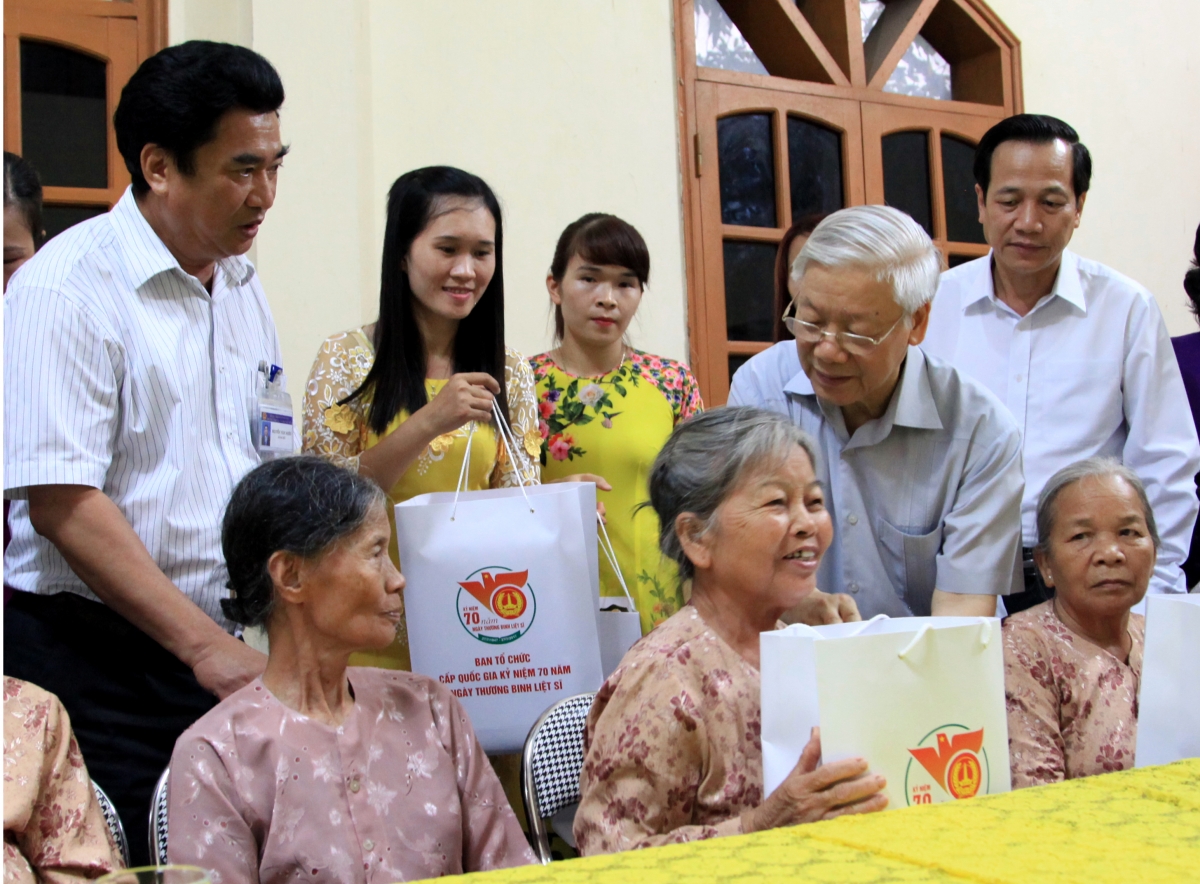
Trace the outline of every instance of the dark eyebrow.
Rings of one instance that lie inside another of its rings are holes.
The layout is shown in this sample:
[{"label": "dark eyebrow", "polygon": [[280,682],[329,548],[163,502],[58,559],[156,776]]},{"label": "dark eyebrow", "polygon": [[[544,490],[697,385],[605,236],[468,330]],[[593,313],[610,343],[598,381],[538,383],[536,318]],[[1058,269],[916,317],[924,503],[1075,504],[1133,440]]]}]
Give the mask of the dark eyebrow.
[{"label": "dark eyebrow", "polygon": [[[238,165],[259,165],[265,162],[265,158],[261,155],[252,153],[242,153],[231,158],[231,163]],[[274,160],[280,160],[288,154],[290,150],[290,146],[283,146],[274,156]]]},{"label": "dark eyebrow", "polygon": [[[450,234],[444,234],[434,237],[435,241],[443,241],[458,242],[464,238]],[[493,246],[496,244],[491,240],[478,240],[475,244],[482,246]]]}]

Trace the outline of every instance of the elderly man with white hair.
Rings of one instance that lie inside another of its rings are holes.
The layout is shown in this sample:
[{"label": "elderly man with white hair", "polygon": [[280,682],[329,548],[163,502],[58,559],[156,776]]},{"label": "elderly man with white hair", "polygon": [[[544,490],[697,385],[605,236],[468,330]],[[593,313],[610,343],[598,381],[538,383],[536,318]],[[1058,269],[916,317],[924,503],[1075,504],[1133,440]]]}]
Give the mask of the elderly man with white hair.
[{"label": "elderly man with white hair", "polygon": [[[793,263],[788,287],[793,300],[783,318],[796,342],[781,342],[747,362],[733,378],[729,403],[763,407],[784,414],[819,441],[821,456],[818,472],[836,528],[835,538],[821,565],[817,584],[825,593],[846,593],[863,615],[994,615],[997,597],[1021,588],[1021,504],[1023,488],[1020,435],[1014,419],[984,386],[921,351],[941,264],[940,255],[926,233],[907,214],[884,206],[857,206],[833,213],[816,228]],[[789,620],[852,619],[854,605],[816,596]]]}]

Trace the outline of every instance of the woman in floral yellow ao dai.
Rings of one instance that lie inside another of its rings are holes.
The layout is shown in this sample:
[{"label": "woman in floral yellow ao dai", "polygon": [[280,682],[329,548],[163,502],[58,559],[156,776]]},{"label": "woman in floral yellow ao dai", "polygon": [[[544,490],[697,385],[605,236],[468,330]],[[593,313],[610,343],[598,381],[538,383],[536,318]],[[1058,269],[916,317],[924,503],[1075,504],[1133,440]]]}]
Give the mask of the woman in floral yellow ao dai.
[{"label": "woman in floral yellow ao dai", "polygon": [[[640,506],[647,500],[647,479],[653,461],[675,425],[703,409],[698,385],[685,364],[631,348],[625,337],[648,282],[650,261],[647,246],[637,230],[616,216],[595,213],[584,216],[562,231],[546,282],[555,311],[557,347],[530,360],[537,383],[542,474],[547,481],[583,471],[605,477],[612,490],[604,494],[608,531],[619,563],[640,611],[643,633],[675,613],[683,604],[674,563],[662,556],[658,547],[658,526],[653,512]],[[624,593],[607,561],[601,559],[601,596],[622,597]]]}]

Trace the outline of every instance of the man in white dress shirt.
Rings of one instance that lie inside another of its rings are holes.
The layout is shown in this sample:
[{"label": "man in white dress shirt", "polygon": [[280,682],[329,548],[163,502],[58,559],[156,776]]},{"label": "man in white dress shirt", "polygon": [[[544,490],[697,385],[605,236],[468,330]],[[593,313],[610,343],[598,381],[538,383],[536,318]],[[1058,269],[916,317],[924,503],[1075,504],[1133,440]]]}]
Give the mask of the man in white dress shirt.
[{"label": "man in white dress shirt", "polygon": [[145,859],[150,795],[180,733],[217,701],[261,674],[266,658],[236,639],[221,610],[226,578],[219,537],[222,513],[235,482],[260,461],[250,431],[261,365],[281,362],[275,327],[254,267],[243,257],[273,201],[282,156],[278,112],[285,92],[269,62],[247,48],[193,41],[169,48],[145,61],[124,88],[114,120],[119,148],[133,182],[112,211],[62,232],[13,276],[8,290],[4,333],[5,495],[12,500],[12,540],[5,556],[5,582],[15,590],[5,610],[4,669],[60,695],[92,774],[113,799],[124,821],[136,865]]},{"label": "man in white dress shirt", "polygon": [[1198,507],[1194,477],[1200,469],[1200,448],[1175,356],[1159,310],[1149,290],[1104,265],[1078,256],[1066,248],[1080,221],[1090,181],[1091,157],[1072,127],[1054,117],[1025,114],[1003,120],[986,133],[978,145],[974,166],[979,215],[991,253],[943,273],[923,348],[988,386],[1010,411],[1022,433],[1026,482],[1022,516],[1026,592],[1005,600],[1010,614],[1049,597],[1032,562],[1037,497],[1050,476],[1070,463],[1096,455],[1111,455],[1136,471],[1145,486],[1163,539],[1150,592],[1186,592],[1181,564],[1186,560]]},{"label": "man in white dress shirt", "polygon": [[[983,386],[920,350],[941,265],[939,252],[922,229],[903,212],[883,206],[858,206],[833,213],[817,226],[793,263],[789,285],[792,301],[784,321],[797,340],[779,343],[748,361],[733,378],[729,404],[758,406],[782,413],[817,439],[821,455],[817,470],[835,527],[834,541],[823,559],[817,583],[824,592],[849,594],[863,615],[993,615],[997,597],[1019,589],[1020,505],[1023,490],[1019,435],[1011,416]],[[829,603],[820,596],[790,616],[808,622],[825,618],[810,607]]]}]

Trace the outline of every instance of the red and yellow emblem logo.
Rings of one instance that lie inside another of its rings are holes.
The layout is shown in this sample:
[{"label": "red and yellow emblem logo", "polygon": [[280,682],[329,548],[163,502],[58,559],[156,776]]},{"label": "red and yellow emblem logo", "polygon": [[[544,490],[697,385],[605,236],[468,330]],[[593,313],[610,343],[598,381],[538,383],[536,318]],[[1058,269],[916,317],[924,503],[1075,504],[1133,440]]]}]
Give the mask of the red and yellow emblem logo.
[{"label": "red and yellow emblem logo", "polygon": [[952,799],[970,798],[987,789],[986,754],[983,750],[984,729],[969,731],[960,725],[948,725],[933,732],[920,741],[924,745],[907,750],[928,776],[906,776],[906,797],[910,804],[933,803],[933,793],[930,788],[934,783]]},{"label": "red and yellow emblem logo", "polygon": [[526,631],[532,623],[535,600],[531,589],[527,584],[529,570],[509,571],[505,569],[481,569],[465,581],[457,582],[461,589],[458,602],[460,620],[469,633],[481,641],[488,643],[504,643],[514,640]]}]

